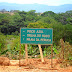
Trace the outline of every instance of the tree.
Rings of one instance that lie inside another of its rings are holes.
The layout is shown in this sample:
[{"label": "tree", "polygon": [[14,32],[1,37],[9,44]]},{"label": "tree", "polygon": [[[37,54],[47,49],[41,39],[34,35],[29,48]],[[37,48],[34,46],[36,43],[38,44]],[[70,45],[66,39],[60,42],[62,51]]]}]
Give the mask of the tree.
[{"label": "tree", "polygon": [[51,11],[47,11],[42,14],[40,15],[46,17],[48,16],[48,17],[56,15],[55,14],[55,13]]},{"label": "tree", "polygon": [[9,14],[0,14],[0,19],[1,17],[0,22],[0,28],[1,32],[7,34],[8,32],[8,27],[10,22],[10,18],[11,19]]},{"label": "tree", "polygon": [[36,10],[31,10],[27,13],[30,15],[36,16],[36,12],[35,14]]},{"label": "tree", "polygon": [[51,28],[49,27],[51,26],[46,23],[44,23],[40,21],[32,23],[29,23],[27,27],[30,28]]},{"label": "tree", "polygon": [[6,12],[8,12],[4,9],[1,10],[2,13]]},{"label": "tree", "polygon": [[63,27],[65,27],[65,32],[64,30],[65,34],[65,41],[70,42],[72,45],[72,25],[68,24],[67,24]]}]

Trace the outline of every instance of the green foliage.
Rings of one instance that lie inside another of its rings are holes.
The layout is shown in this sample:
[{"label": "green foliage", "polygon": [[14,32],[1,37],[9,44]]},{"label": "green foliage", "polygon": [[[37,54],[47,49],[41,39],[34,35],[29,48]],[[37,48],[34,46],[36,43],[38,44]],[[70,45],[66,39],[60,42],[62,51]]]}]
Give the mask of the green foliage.
[{"label": "green foliage", "polygon": [[37,45],[30,45],[29,43],[28,48],[28,55],[34,58],[35,58],[36,55],[38,58],[39,52],[39,48],[35,46]]},{"label": "green foliage", "polygon": [[50,17],[55,15],[55,13],[51,11],[47,11],[42,14],[41,15],[41,16],[46,17]]},{"label": "green foliage", "polygon": [[45,46],[43,53],[43,54],[46,58],[47,54],[47,48]]},{"label": "green foliage", "polygon": [[46,57],[50,59],[51,57],[51,46],[47,46],[49,47],[45,47],[43,53],[44,57]]},{"label": "green foliage", "polygon": [[54,53],[59,54],[58,50],[56,49],[56,45],[54,45],[53,48]]},{"label": "green foliage", "polygon": [[20,44],[20,40],[18,36],[17,35],[15,39],[15,37],[11,38],[9,44],[7,46],[8,50],[9,50],[7,54],[8,54],[11,59],[18,59],[19,58],[19,54]]},{"label": "green foliage", "polygon": [[6,36],[1,33],[0,34],[0,55],[5,49],[6,51]]},{"label": "green foliage", "polygon": [[65,28],[64,32],[66,33],[64,33],[65,41],[70,42],[71,45],[72,43],[72,25],[68,24],[64,26]]},{"label": "green foliage", "polygon": [[1,48],[2,44],[0,42],[0,54],[1,52]]},{"label": "green foliage", "polygon": [[28,23],[30,24],[26,27],[31,28],[51,28],[49,27],[51,26],[46,23],[44,23],[40,21],[33,23]]},{"label": "green foliage", "polygon": [[44,17],[39,20],[40,21],[44,23],[51,24],[57,24],[57,21],[50,17]]}]

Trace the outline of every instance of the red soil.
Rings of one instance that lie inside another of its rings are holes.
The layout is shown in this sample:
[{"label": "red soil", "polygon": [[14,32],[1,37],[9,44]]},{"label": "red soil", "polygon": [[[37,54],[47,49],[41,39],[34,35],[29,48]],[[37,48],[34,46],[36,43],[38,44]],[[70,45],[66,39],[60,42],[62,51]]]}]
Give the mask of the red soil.
[{"label": "red soil", "polygon": [[51,59],[43,59],[46,61],[43,63],[42,64],[41,59],[29,59],[27,60],[20,60],[20,68],[19,65],[19,60],[10,60],[10,62],[9,66],[0,66],[0,72],[72,72],[72,66],[69,66],[65,68],[61,68],[60,66],[60,62],[59,64],[57,59],[53,59],[53,68],[51,68]]}]

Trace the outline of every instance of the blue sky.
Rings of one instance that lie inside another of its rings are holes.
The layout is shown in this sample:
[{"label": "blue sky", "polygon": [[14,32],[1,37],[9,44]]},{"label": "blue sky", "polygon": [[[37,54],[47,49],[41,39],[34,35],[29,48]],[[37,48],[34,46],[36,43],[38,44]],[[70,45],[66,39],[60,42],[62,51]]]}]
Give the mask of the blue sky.
[{"label": "blue sky", "polygon": [[72,4],[72,0],[0,0],[0,2],[6,2],[11,3],[24,4],[35,4],[33,3],[43,4],[51,6],[57,6],[65,4]]}]

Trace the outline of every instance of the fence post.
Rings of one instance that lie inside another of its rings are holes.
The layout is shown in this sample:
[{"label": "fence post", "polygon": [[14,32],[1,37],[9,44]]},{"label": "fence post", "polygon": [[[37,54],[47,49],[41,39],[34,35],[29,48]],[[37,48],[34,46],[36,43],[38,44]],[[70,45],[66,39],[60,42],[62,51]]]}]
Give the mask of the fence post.
[{"label": "fence post", "polygon": [[52,50],[53,45],[51,45],[51,68],[53,68],[53,58],[52,60],[53,56],[53,48]]},{"label": "fence post", "polygon": [[20,68],[20,64],[21,54],[21,44],[20,42],[20,46],[19,55],[19,66]]},{"label": "fence post", "polygon": [[64,59],[64,43],[63,39],[60,39],[62,50],[61,48],[62,55],[62,59]]}]

